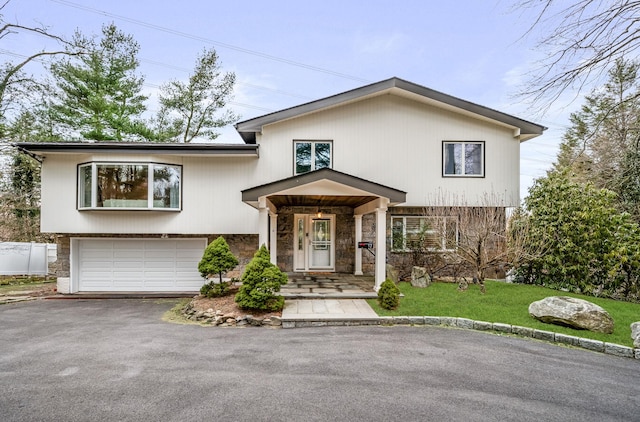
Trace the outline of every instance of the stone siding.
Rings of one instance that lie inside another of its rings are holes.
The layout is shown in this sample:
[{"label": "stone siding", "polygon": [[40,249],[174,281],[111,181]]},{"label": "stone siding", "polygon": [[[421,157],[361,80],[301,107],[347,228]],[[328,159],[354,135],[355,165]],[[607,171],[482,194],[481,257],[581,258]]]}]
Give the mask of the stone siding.
[{"label": "stone siding", "polygon": [[[399,272],[401,279],[409,279],[412,268],[416,264],[411,253],[405,252],[393,252],[391,249],[391,237],[392,231],[391,220],[391,216],[456,216],[459,212],[459,207],[395,207],[389,209],[386,216],[387,264],[393,265]],[[374,241],[376,231],[374,214],[363,215],[363,241]],[[374,256],[366,251],[363,251],[362,268],[364,274],[369,275],[373,274],[375,270],[375,260]],[[487,272],[487,277],[494,278],[504,278],[504,271],[500,268],[495,268]],[[504,208],[498,208],[498,211],[502,213],[506,226],[506,217]],[[506,246],[503,244],[495,244],[492,248],[500,249]],[[463,273],[458,275],[470,276],[472,274],[467,270],[463,270]],[[447,276],[455,275],[446,271],[440,275]]]},{"label": "stone siding", "polygon": [[[355,241],[355,224],[353,214],[353,209],[350,207],[321,207],[324,214],[335,214],[335,271],[341,273],[354,273]],[[295,214],[313,214],[317,212],[317,207],[296,207],[286,206],[278,209],[277,254],[277,260],[279,268],[286,272],[293,272],[293,251],[295,235]]]},{"label": "stone siding", "polygon": [[[362,241],[368,241],[373,242],[375,248],[371,251],[363,249],[362,252],[362,270],[364,275],[375,275],[375,255],[376,221],[375,213],[371,213],[362,216]],[[389,211],[387,215],[388,224],[390,224]],[[387,252],[389,252],[389,244],[387,247]]]},{"label": "stone siding", "polygon": [[55,276],[60,277],[70,277],[70,238],[67,236],[56,236],[57,252],[57,258],[55,267],[54,272]]}]

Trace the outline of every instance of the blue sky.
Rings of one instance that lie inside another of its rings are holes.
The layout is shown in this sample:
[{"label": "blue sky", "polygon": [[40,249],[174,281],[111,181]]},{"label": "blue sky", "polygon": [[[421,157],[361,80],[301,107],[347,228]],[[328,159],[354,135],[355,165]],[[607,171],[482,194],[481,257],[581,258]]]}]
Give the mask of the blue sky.
[{"label": "blue sky", "polygon": [[[12,0],[4,9],[5,20],[26,25],[45,24],[53,32],[70,37],[76,28],[87,34],[98,34],[103,24],[113,22],[122,30],[133,35],[140,45],[140,73],[146,76],[145,92],[151,96],[150,109],[159,85],[169,80],[185,78],[194,65],[196,57],[203,48],[216,47],[224,70],[236,72],[238,83],[231,108],[244,119],[331,95],[394,76],[550,127],[544,135],[522,145],[521,170],[521,196],[525,195],[534,178],[542,176],[554,161],[558,143],[568,123],[568,114],[580,106],[579,102],[555,104],[544,116],[532,114],[525,103],[514,95],[541,53],[532,49],[538,37],[535,31],[523,37],[535,17],[511,10],[513,2],[508,0],[472,0],[438,1],[433,0],[391,1],[372,0],[270,1],[141,0],[137,1],[59,0]],[[48,46],[43,37],[10,36],[0,41],[0,54],[28,54]],[[242,142],[233,129],[226,129],[218,139],[222,142]],[[29,71],[39,72],[37,63]]]}]

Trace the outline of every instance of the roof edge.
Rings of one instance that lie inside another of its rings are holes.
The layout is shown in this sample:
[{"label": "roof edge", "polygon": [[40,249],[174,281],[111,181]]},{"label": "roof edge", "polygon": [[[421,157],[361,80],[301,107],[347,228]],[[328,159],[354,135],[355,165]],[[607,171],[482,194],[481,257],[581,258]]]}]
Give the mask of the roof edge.
[{"label": "roof edge", "polygon": [[357,188],[361,190],[370,192],[376,195],[389,198],[391,202],[402,203],[406,201],[406,192],[390,187],[329,168],[321,169],[289,177],[265,184],[242,190],[242,201],[247,202],[255,201],[262,196],[266,196],[294,187],[300,186],[322,180],[327,180]]},{"label": "roof edge", "polygon": [[264,125],[292,118],[361,98],[387,90],[397,88],[483,117],[515,127],[519,128],[522,135],[527,135],[534,137],[542,134],[548,128],[543,126],[500,111],[449,95],[397,77],[393,77],[385,80],[367,85],[320,99],[236,123],[234,127],[247,144],[252,144],[256,142],[256,134],[261,132]]},{"label": "roof edge", "polygon": [[54,153],[85,153],[94,152],[139,154],[144,153],[186,155],[245,155],[249,156],[258,155],[259,145],[235,144],[195,143],[158,143],[136,142],[20,142],[11,144],[19,149],[33,154]]}]

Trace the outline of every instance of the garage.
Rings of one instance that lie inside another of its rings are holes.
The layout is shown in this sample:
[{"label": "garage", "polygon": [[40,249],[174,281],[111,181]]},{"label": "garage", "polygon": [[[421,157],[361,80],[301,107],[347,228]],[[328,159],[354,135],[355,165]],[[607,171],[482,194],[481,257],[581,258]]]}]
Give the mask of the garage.
[{"label": "garage", "polygon": [[73,261],[72,266],[76,271],[73,283],[77,287],[74,291],[87,292],[185,292],[198,291],[204,282],[199,273],[197,267],[207,243],[206,238],[191,239],[102,239],[72,239],[71,245]]}]

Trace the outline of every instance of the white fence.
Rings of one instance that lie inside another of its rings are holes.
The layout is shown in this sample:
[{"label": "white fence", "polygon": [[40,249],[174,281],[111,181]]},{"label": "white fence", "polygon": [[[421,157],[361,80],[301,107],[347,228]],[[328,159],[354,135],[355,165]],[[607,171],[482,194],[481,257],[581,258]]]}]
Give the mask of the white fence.
[{"label": "white fence", "polygon": [[57,261],[57,248],[55,244],[34,243],[0,242],[0,275],[47,275],[48,271],[49,263]]}]

